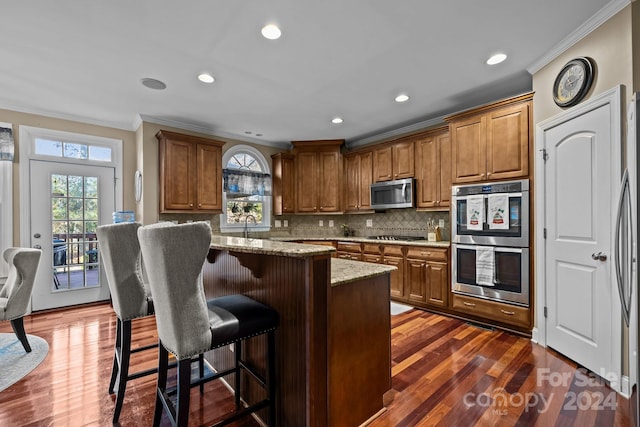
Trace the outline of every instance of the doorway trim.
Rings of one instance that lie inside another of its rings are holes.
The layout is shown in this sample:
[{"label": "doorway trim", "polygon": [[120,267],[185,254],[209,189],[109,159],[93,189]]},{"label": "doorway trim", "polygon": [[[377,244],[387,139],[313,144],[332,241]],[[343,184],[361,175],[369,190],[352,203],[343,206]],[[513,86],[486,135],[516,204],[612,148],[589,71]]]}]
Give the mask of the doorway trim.
[{"label": "doorway trim", "polygon": [[[618,85],[602,93],[579,105],[536,124],[535,145],[535,214],[534,218],[535,230],[534,238],[535,252],[534,262],[535,280],[535,320],[532,332],[532,341],[547,348],[546,320],[543,312],[547,302],[546,259],[546,247],[544,235],[544,230],[547,226],[546,221],[546,215],[547,209],[545,201],[545,162],[543,158],[543,154],[546,147],[545,138],[545,132],[553,128],[588,112],[606,105],[610,106],[611,141],[616,143],[612,144],[611,151],[611,167],[612,179],[619,183],[622,170],[622,159],[621,155],[622,133],[621,109],[622,105],[622,86]],[[615,323],[615,329],[620,332],[612,335],[613,360],[621,361],[615,372],[619,380],[614,389],[624,395],[628,396],[629,390],[625,390],[625,380],[622,376],[621,360],[622,356],[622,333],[621,324]],[[621,319],[621,309],[617,289],[613,294],[612,309],[612,319]],[[611,269],[610,278],[612,286],[616,283],[613,269]],[[615,215],[612,215],[611,234],[614,229]],[[617,200],[617,194],[613,194],[611,200]],[[626,388],[628,389],[628,378],[626,378]]]},{"label": "doorway trim", "polygon": [[[30,170],[29,166],[31,160],[43,160],[52,162],[102,166],[111,166],[115,168],[115,210],[122,210],[123,188],[122,178],[123,174],[123,140],[78,133],[26,126],[19,126],[19,147],[20,153],[19,169],[20,177],[19,181],[20,189],[20,218],[29,218],[31,210],[30,199]],[[98,162],[87,160],[77,160],[59,157],[36,155],[34,149],[36,137],[75,142],[108,146],[113,150],[113,162]],[[20,220],[20,246],[30,247],[31,238],[30,221]]]}]

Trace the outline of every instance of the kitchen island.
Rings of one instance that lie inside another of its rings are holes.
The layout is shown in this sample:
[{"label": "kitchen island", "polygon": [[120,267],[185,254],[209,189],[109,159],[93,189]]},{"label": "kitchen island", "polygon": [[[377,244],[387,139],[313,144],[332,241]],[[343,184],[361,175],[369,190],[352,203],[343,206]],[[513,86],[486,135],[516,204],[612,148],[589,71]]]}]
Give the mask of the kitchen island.
[{"label": "kitchen island", "polygon": [[[203,268],[204,289],[207,298],[231,294],[243,294],[269,305],[279,312],[280,325],[276,335],[277,418],[279,426],[358,426],[384,409],[383,397],[391,388],[389,274],[395,267],[330,258],[335,249],[330,247],[255,239],[213,236],[209,254]],[[246,343],[242,353],[251,363],[264,372],[266,339],[257,336]],[[225,347],[208,353],[207,359],[216,370],[229,368],[234,360],[231,348]],[[247,402],[251,403],[263,397],[261,388],[254,386],[252,379],[243,378],[241,396]]]}]

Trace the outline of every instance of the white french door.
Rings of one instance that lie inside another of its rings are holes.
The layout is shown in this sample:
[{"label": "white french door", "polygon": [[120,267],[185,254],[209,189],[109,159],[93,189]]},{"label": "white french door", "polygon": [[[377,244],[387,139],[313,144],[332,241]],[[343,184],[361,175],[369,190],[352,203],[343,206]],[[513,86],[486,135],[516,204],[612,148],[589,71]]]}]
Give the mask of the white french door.
[{"label": "white french door", "polygon": [[30,236],[31,246],[41,248],[43,252],[32,296],[32,310],[41,310],[104,300],[109,298],[109,290],[99,262],[99,249],[95,231],[98,225],[111,222],[111,215],[115,208],[115,168],[108,167],[34,160],[30,160]]}]

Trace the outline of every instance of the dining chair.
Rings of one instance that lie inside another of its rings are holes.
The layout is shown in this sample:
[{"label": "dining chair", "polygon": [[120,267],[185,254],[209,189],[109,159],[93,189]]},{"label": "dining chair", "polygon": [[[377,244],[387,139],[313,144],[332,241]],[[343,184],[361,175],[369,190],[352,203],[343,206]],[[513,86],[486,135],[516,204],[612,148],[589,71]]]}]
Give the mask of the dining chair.
[{"label": "dining chair", "polygon": [[32,350],[27,338],[24,328],[23,317],[31,312],[30,302],[34,283],[41,255],[41,250],[32,248],[10,247],[3,252],[3,256],[9,267],[9,272],[6,280],[0,291],[0,320],[9,320],[16,335],[24,348],[25,352],[30,353]]},{"label": "dining chair", "polygon": [[[112,422],[117,423],[121,412],[127,385],[127,381],[157,373],[157,367],[131,373],[129,372],[131,355],[143,351],[149,350],[157,347],[158,343],[132,348],[132,320],[154,315],[154,307],[152,295],[147,281],[137,235],[137,231],[141,224],[136,222],[99,225],[96,231],[99,244],[99,252],[109,286],[113,308],[116,315],[116,336],[111,377],[108,390],[109,394],[116,393],[116,400]],[[199,359],[199,372],[202,377],[204,370],[204,358]]]},{"label": "dining chair", "polygon": [[[223,425],[269,406],[268,425],[276,425],[275,396],[276,392],[275,375],[275,332],[278,325],[278,313],[271,308],[244,295],[229,295],[206,300],[202,279],[202,268],[208,253],[211,239],[211,228],[205,221],[175,225],[168,222],[141,227],[138,232],[143,257],[147,266],[156,312],[156,319],[159,341],[159,351],[157,392],[153,425],[158,426],[165,408],[173,425],[184,426],[188,424],[190,400],[190,369],[189,360],[210,350],[233,344],[235,349],[235,362],[232,368],[219,371],[199,380],[203,383],[235,373],[235,411],[214,425]],[[250,338],[267,333],[266,372],[263,376],[242,359],[242,342]],[[251,376],[266,390],[266,398],[243,408],[241,402],[240,377],[243,368]],[[167,388],[167,372],[169,353],[173,354],[178,361],[177,390]],[[170,396],[177,392],[176,404]]]}]

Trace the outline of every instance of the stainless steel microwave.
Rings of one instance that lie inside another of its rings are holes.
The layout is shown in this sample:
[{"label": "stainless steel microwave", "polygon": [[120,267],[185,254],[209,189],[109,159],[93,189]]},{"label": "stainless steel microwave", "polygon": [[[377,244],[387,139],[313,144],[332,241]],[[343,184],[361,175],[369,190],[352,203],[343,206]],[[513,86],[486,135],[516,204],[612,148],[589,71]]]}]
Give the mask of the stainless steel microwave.
[{"label": "stainless steel microwave", "polygon": [[375,210],[383,210],[397,208],[408,208],[414,206],[414,181],[411,177],[406,179],[396,180],[373,183],[370,187],[371,203],[371,208]]}]

